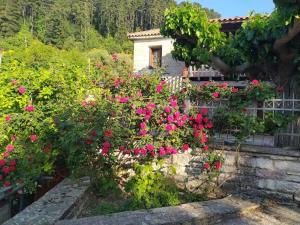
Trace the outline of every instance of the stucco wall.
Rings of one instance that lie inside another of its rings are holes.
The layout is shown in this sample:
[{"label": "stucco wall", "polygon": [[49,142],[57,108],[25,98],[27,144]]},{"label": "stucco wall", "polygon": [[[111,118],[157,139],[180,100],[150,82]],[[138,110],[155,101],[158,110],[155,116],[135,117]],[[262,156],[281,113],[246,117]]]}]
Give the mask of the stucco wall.
[{"label": "stucco wall", "polygon": [[181,71],[184,66],[184,62],[177,61],[172,58],[171,52],[173,49],[173,40],[168,38],[154,38],[150,39],[146,39],[134,40],[134,70],[137,71],[144,69],[146,69],[149,67],[150,47],[155,46],[162,46],[162,67],[166,69],[167,70],[165,71],[171,75],[180,75]]}]

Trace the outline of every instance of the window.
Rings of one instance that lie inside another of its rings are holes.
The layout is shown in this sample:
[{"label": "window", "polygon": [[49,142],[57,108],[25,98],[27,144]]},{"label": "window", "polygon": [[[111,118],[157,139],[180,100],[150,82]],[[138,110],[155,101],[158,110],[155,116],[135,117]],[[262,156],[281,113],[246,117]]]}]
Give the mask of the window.
[{"label": "window", "polygon": [[154,68],[161,67],[162,63],[162,46],[152,46],[154,47],[150,47],[150,60],[149,64],[150,68]]}]

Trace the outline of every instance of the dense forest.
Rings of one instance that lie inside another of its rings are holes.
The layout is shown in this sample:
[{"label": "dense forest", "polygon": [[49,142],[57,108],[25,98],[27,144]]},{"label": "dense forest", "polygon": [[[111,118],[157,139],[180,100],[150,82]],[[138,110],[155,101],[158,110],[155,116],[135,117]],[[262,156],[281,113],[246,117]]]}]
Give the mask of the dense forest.
[{"label": "dense forest", "polygon": [[[118,43],[126,50],[130,45],[126,40],[126,36],[127,32],[132,32],[160,27],[163,22],[165,9],[176,5],[176,0],[77,0],[0,0],[0,37],[10,37],[14,35],[22,29],[27,29],[37,38],[44,43],[53,45],[59,48],[70,49],[74,48],[85,49],[90,49],[98,47],[99,43],[105,43],[109,46]],[[206,9],[207,13],[210,18],[220,17],[220,14],[210,9]]]}]

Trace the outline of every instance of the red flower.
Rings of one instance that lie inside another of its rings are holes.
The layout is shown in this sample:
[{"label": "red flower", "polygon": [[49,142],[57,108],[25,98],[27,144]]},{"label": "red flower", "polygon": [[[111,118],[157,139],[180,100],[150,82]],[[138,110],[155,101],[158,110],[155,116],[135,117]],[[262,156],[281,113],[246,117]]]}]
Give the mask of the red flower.
[{"label": "red flower", "polygon": [[189,150],[189,145],[188,144],[184,144],[182,147],[183,150],[185,151]]},{"label": "red flower", "polygon": [[11,141],[14,141],[12,142],[16,141],[16,136],[14,134],[11,138]]},{"label": "red flower", "polygon": [[26,88],[24,86],[20,86],[18,90],[18,91],[20,94],[24,94],[26,92]]},{"label": "red flower", "polygon": [[25,110],[31,112],[33,112],[35,109],[36,108],[32,105],[28,105],[30,106],[26,106]]},{"label": "red flower", "polygon": [[4,182],[3,186],[6,187],[12,186],[11,185],[11,183],[7,181],[5,182]]},{"label": "red flower", "polygon": [[258,80],[254,80],[250,83],[252,83],[252,85],[258,85],[259,83],[259,81]]},{"label": "red flower", "polygon": [[278,86],[276,89],[276,91],[280,93],[284,92],[284,88],[282,86]]},{"label": "red flower", "polygon": [[104,136],[109,138],[112,137],[113,134],[111,130],[105,130],[104,132]]},{"label": "red flower", "polygon": [[97,132],[98,131],[94,130],[92,132],[91,130],[90,136],[95,137],[97,137]]},{"label": "red flower", "polygon": [[219,161],[218,160],[215,164],[215,166],[216,170],[220,170],[222,167],[222,163]]},{"label": "red flower", "polygon": [[2,159],[1,161],[0,159],[0,165],[2,168],[5,164],[6,166],[6,160]]},{"label": "red flower", "polygon": [[206,144],[203,148],[203,150],[207,151],[209,148]]},{"label": "red flower", "polygon": [[104,142],[103,144],[103,148],[109,149],[111,146],[112,145],[108,142]]},{"label": "red flower", "polygon": [[2,177],[4,176],[0,174],[0,181],[2,181],[4,177]]},{"label": "red flower", "polygon": [[5,118],[5,119],[8,123],[11,119],[11,116],[7,115]]},{"label": "red flower", "polygon": [[210,164],[207,162],[205,162],[203,166],[203,168],[207,170],[210,169]]},{"label": "red flower", "polygon": [[4,174],[8,174],[10,171],[9,167],[4,167],[3,166],[2,171]]},{"label": "red flower", "polygon": [[10,162],[10,166],[16,166],[16,160],[11,160]]},{"label": "red flower", "polygon": [[125,147],[124,146],[120,146],[119,149],[120,151],[124,151],[125,149]]},{"label": "red flower", "polygon": [[36,140],[38,139],[37,135],[34,134],[30,136],[31,143],[32,142],[38,141]]},{"label": "red flower", "polygon": [[120,84],[120,80],[118,79],[117,78],[114,82],[114,84],[115,88],[119,88]]},{"label": "red flower", "polygon": [[[8,152],[4,152],[3,155],[4,158],[8,158],[9,157],[9,153]],[[0,166],[1,166],[1,165],[0,164]]]},{"label": "red flower", "polygon": [[201,113],[205,115],[208,113],[208,109],[206,108],[202,108]]},{"label": "red flower", "polygon": [[85,140],[85,144],[88,145],[94,144],[93,143],[93,141],[89,139],[87,140]]},{"label": "red flower", "polygon": [[6,150],[9,152],[12,152],[14,150],[14,146],[10,144],[6,146]]}]

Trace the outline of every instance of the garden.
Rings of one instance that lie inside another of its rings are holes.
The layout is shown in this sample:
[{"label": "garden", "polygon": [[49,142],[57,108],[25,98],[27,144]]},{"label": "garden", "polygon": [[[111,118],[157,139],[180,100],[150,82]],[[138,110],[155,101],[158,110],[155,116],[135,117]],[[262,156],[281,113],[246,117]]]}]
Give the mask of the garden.
[{"label": "garden", "polygon": [[[93,50],[86,52],[75,50],[66,51],[44,44],[32,37],[29,32],[23,31],[14,37],[1,40],[1,46],[4,50],[0,73],[0,191],[4,196],[15,195],[25,195],[35,200],[66,177],[77,178],[89,176],[92,184],[93,199],[83,215],[99,215],[130,210],[155,208],[178,205],[189,202],[211,199],[210,193],[215,191],[225,160],[222,152],[214,147],[214,135],[228,131],[235,137],[234,143],[238,152],[243,142],[253,134],[273,134],[278,130],[286,127],[299,118],[299,114],[267,113],[263,115],[258,110],[254,116],[247,108],[254,104],[259,107],[265,102],[281,94],[296,80],[299,68],[295,66],[293,72],[281,74],[281,67],[276,67],[282,77],[266,78],[267,74],[275,73],[273,66],[285,57],[282,51],[272,63],[248,61],[246,66],[250,74],[248,84],[245,88],[232,87],[226,83],[209,82],[199,85],[184,82],[183,87],[174,92],[169,83],[160,78],[160,71],[151,74],[133,73],[131,55],[123,53],[111,53],[101,50]],[[193,15],[189,21],[195,22],[206,16],[204,12],[197,14],[199,9],[192,9],[190,14],[185,13],[193,7],[188,4],[186,6],[167,11],[165,26],[161,32],[176,39],[174,57],[191,65],[214,62],[221,69],[234,77],[239,69],[235,67],[249,58],[250,44],[265,43],[262,55],[250,56],[266,58],[273,54],[268,43],[275,40],[278,35],[268,42],[257,40],[258,36],[248,33],[253,25],[255,30],[265,24],[256,16],[245,24],[242,30],[235,39],[220,34],[218,24],[208,25],[207,17],[202,24],[180,24],[176,27],[173,20],[187,21],[183,18]],[[197,188],[198,192],[192,192],[187,187],[179,188],[174,177],[176,170],[172,163],[172,157],[185,154],[195,155],[201,160],[193,166],[205,181]],[[207,104],[224,102],[213,113]],[[265,70],[255,77],[252,76],[253,67]],[[193,30],[197,26],[201,30],[207,21],[207,33]],[[299,48],[299,41],[290,43],[289,48]],[[285,32],[294,20],[290,19],[283,28]],[[278,19],[277,11],[271,16],[269,22]],[[196,107],[188,107],[190,100],[194,106],[196,102],[203,102]],[[299,64],[299,51],[292,61]],[[237,48],[244,50],[235,55]],[[221,57],[228,61],[219,63]],[[285,76],[292,76],[288,83]],[[200,35],[206,35],[211,38],[205,39]],[[242,35],[246,35],[247,42],[239,41],[246,38]],[[225,53],[223,47],[231,48]],[[216,62],[215,54],[220,57]],[[217,195],[213,198],[219,198],[223,195]],[[282,7],[279,2],[278,10]],[[199,46],[206,46],[201,50]]]}]

